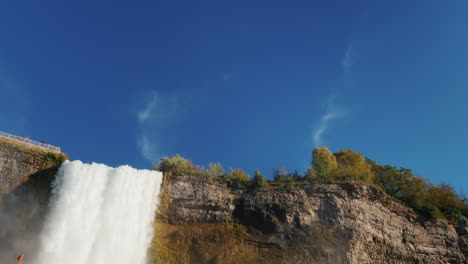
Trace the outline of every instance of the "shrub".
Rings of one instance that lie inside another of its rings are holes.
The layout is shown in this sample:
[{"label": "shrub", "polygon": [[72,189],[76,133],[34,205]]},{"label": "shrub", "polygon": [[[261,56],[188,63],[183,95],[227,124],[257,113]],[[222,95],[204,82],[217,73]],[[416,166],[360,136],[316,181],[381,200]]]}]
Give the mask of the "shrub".
[{"label": "shrub", "polygon": [[214,178],[220,178],[223,176],[225,171],[222,165],[218,162],[216,163],[209,163],[209,165],[208,169],[202,169],[204,175]]},{"label": "shrub", "polygon": [[265,178],[260,172],[258,169],[256,169],[254,175],[253,179],[252,184],[254,188],[260,188],[267,187],[268,185],[268,183]]},{"label": "shrub", "polygon": [[424,204],[418,211],[427,217],[434,219],[443,218],[444,216],[444,214],[435,206],[431,204]]},{"label": "shrub", "polygon": [[313,149],[312,156],[313,156],[312,165],[317,174],[317,179],[318,177],[320,181],[327,178],[330,177],[330,173],[338,167],[338,164],[335,156],[331,153],[327,147],[318,147]]},{"label": "shrub", "polygon": [[309,183],[316,183],[317,181],[317,175],[315,169],[311,168],[309,168],[306,173],[304,177],[304,180],[308,182]]},{"label": "shrub", "polygon": [[462,215],[468,218],[468,203],[467,205],[465,201],[464,208],[461,209],[461,211]]},{"label": "shrub", "polygon": [[384,190],[388,194],[398,199],[410,207],[429,217],[434,218],[446,217],[453,218],[460,214],[468,215],[468,207],[463,197],[458,196],[451,186],[444,184],[436,186],[428,183],[423,179],[414,175],[410,169],[402,168],[398,169],[388,165],[382,166],[373,161],[368,159],[367,163],[371,165],[375,178],[374,182]]},{"label": "shrub", "polygon": [[381,186],[386,193],[397,198],[401,198],[402,194],[402,187],[404,184],[407,175],[402,175],[402,172],[395,167],[387,165],[383,166],[373,163],[372,166],[372,170],[375,176],[375,180],[374,181],[377,185]]},{"label": "shrub", "polygon": [[173,175],[185,175],[183,174],[192,175],[198,175],[201,173],[193,165],[191,161],[182,157],[178,154],[174,155],[176,156],[161,158],[158,165],[153,165],[153,169],[163,172],[165,176],[169,177]]},{"label": "shrub", "polygon": [[234,169],[231,168],[229,173],[227,173],[222,176],[222,180],[226,182],[231,185],[234,184],[238,186],[236,187],[245,187],[248,185],[249,181],[249,175],[245,173],[242,169],[238,168],[234,170]]},{"label": "shrub", "polygon": [[371,183],[372,179],[372,173],[369,171],[363,171],[357,168],[353,167],[342,167],[334,170],[330,173],[331,177],[329,179],[330,182],[339,182],[344,183],[342,182],[363,183]]},{"label": "shrub", "polygon": [[297,170],[294,171],[294,172],[288,175],[291,179],[294,182],[298,182],[303,180],[303,176],[302,178],[301,176]]},{"label": "shrub", "polygon": [[426,182],[422,179],[413,175],[411,172],[407,172],[405,178],[404,184],[401,188],[401,195],[400,199],[409,206],[417,210],[423,207],[427,202],[427,186]]},{"label": "shrub", "polygon": [[395,167],[387,165],[383,166],[373,163],[372,168],[375,177],[374,182],[384,190],[388,194],[400,200],[407,205],[415,209],[420,210],[427,202],[427,183],[421,178],[414,175],[411,170],[403,168],[398,169]]},{"label": "shrub", "polygon": [[366,159],[359,153],[351,150],[345,149],[347,150],[341,150],[334,154],[336,158],[338,164],[338,168],[342,168],[351,167],[363,172],[369,173],[370,175],[371,171],[371,165],[367,163]]},{"label": "shrub", "polygon": [[450,217],[454,217],[462,213],[463,209],[465,209],[465,205],[462,199],[458,197],[452,186],[445,184],[441,184],[437,186],[430,185],[427,195],[429,201],[440,209],[445,215]]},{"label": "shrub", "polygon": [[285,167],[283,166],[279,166],[278,168],[274,169],[273,170],[273,175],[274,181],[279,182],[279,183],[287,181],[289,176],[287,171]]},{"label": "shrub", "polygon": [[48,161],[56,165],[60,165],[67,160],[68,156],[62,153],[58,153],[48,152],[45,157],[47,161]]}]

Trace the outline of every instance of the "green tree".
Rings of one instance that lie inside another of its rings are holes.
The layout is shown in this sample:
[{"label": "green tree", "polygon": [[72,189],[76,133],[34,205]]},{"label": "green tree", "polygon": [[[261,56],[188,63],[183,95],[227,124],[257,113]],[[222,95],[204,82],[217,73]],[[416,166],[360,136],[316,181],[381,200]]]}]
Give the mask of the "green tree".
[{"label": "green tree", "polygon": [[221,178],[224,174],[225,171],[223,167],[219,162],[215,163],[211,163],[210,161],[208,169],[204,169],[203,172],[203,173],[209,177],[216,178]]},{"label": "green tree", "polygon": [[366,160],[360,153],[351,150],[345,149],[347,150],[341,150],[334,154],[336,158],[338,164],[338,168],[332,172],[334,180],[339,181],[346,181],[356,182],[354,181],[370,183],[373,179],[373,175],[370,164]]},{"label": "green tree", "polygon": [[387,165],[379,165],[376,163],[367,161],[372,166],[372,170],[375,176],[374,183],[381,187],[386,193],[398,199],[407,205],[419,211],[430,215],[433,217],[437,217],[440,213],[435,205],[427,198],[428,190],[427,182],[423,179],[414,175],[410,169],[402,168],[398,169],[395,167]]},{"label": "green tree", "polygon": [[284,166],[279,166],[278,168],[274,169],[273,170],[274,175],[273,176],[275,181],[278,182],[284,182],[288,180],[288,172]]},{"label": "green tree", "polygon": [[464,207],[463,207],[461,211],[462,211],[462,214],[466,217],[468,217],[468,198],[464,197],[463,200]]},{"label": "green tree", "polygon": [[338,165],[338,167],[353,167],[362,171],[371,171],[371,166],[361,154],[357,152],[347,149],[343,150],[341,150],[334,154],[336,158]]},{"label": "green tree", "polygon": [[421,209],[418,210],[424,215],[433,219],[442,218],[444,217],[444,215],[440,210],[439,208],[432,204],[426,203],[428,204],[424,204]]},{"label": "green tree", "polygon": [[297,182],[302,180],[303,179],[299,173],[298,170],[294,170],[294,172],[289,175],[291,177],[292,181],[293,181]]},{"label": "green tree", "polygon": [[309,183],[316,183],[317,181],[317,174],[315,170],[316,169],[310,168],[309,168],[306,173],[304,177],[304,180],[308,182]]},{"label": "green tree", "polygon": [[374,162],[371,166],[372,166],[372,170],[375,176],[375,181],[374,179],[375,184],[379,185],[385,192],[394,197],[401,199],[402,195],[402,188],[405,183],[406,176],[401,174],[403,173],[395,167],[388,165],[379,165]]},{"label": "green tree", "polygon": [[253,187],[258,188],[260,188],[268,186],[268,183],[265,178],[260,172],[257,168],[254,173],[253,182]]},{"label": "green tree", "polygon": [[227,182],[232,184],[233,183],[239,184],[237,185],[240,187],[246,187],[244,186],[248,185],[249,179],[250,178],[248,174],[246,174],[243,170],[239,168],[235,169],[230,168],[230,172],[227,173],[223,175],[222,179]]},{"label": "green tree", "polygon": [[458,196],[452,186],[445,184],[441,184],[437,186],[432,185],[429,187],[428,196],[428,201],[429,201],[440,209],[446,216],[453,217],[458,214],[462,214],[465,207],[464,199]]},{"label": "green tree", "polygon": [[189,175],[198,175],[199,171],[194,167],[191,161],[182,157],[178,153],[174,156],[161,158],[158,165],[153,165],[153,169],[163,172],[165,176],[180,175],[188,174]]},{"label": "green tree", "polygon": [[329,179],[331,172],[337,168],[338,164],[336,158],[330,151],[327,147],[323,146],[325,147],[315,147],[312,153],[313,158],[312,162],[312,166],[315,171],[317,175],[318,180],[321,181]]},{"label": "green tree", "polygon": [[400,188],[402,189],[401,193],[401,200],[411,207],[417,210],[421,210],[426,202],[427,194],[427,183],[422,179],[413,175],[410,171],[403,174],[405,178],[404,185]]},{"label": "green tree", "polygon": [[339,167],[331,172],[330,175],[330,182],[343,183],[371,183],[372,181],[372,173],[367,171],[363,171],[354,167]]}]

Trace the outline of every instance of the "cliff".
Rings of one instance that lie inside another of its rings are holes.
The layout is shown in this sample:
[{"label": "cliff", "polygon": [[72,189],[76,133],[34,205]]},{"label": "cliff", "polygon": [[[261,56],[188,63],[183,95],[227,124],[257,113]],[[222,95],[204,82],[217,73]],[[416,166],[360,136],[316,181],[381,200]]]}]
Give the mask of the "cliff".
[{"label": "cliff", "polygon": [[[416,214],[410,209],[387,197],[384,193],[370,186],[347,184],[327,184],[305,185],[290,189],[233,190],[221,185],[209,178],[198,176],[167,176],[162,189],[161,202],[155,222],[155,235],[150,249],[151,263],[468,263],[468,224],[465,218],[460,218],[457,223],[444,220],[432,221]],[[35,248],[27,242],[41,229],[50,193],[50,186],[59,165],[65,157],[0,139],[0,258],[0,262],[6,262],[12,259],[2,259],[6,252],[32,252]]]},{"label": "cliff", "polygon": [[11,253],[32,252],[35,246],[30,244],[31,238],[35,236],[42,227],[42,223],[47,212],[47,206],[51,188],[51,183],[60,165],[67,157],[63,154],[50,152],[37,147],[30,146],[24,143],[12,141],[8,139],[0,138],[0,262],[8,264],[11,260]]},{"label": "cliff", "polygon": [[152,249],[153,263],[467,263],[467,226],[466,219],[460,218],[459,223],[451,223],[446,220],[432,221],[416,214],[410,209],[388,198],[385,193],[369,186],[346,184],[326,184],[306,185],[293,189],[230,190],[205,177],[189,176],[174,176],[165,180],[160,208],[156,222],[156,235],[153,241]]},{"label": "cliff", "polygon": [[0,138],[0,199],[4,197],[15,189],[33,178],[39,177],[39,174],[47,176],[49,178],[53,178],[58,167],[67,157],[65,154],[62,154],[48,151],[38,147],[30,146],[21,142],[17,142],[4,138]]}]

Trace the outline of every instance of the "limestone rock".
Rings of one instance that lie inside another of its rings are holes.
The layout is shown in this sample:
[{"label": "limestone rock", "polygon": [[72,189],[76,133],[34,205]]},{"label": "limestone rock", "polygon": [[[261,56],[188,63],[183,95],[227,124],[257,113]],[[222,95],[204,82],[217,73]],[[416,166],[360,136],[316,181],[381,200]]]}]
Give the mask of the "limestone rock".
[{"label": "limestone rock", "polygon": [[[238,238],[237,246],[249,241],[249,246],[244,246],[244,250],[250,250],[258,263],[434,263],[467,263],[467,253],[466,218],[455,225],[446,220],[432,221],[416,214],[413,210],[388,198],[386,194],[370,186],[347,184],[327,184],[305,185],[289,190],[282,189],[234,190],[221,186],[208,178],[197,176],[175,176],[167,180],[163,186],[162,207],[158,217],[158,221],[171,224],[176,231],[178,226],[193,226],[211,224],[240,224],[247,230],[243,237]],[[187,263],[209,263],[216,257],[204,252],[205,258],[201,258],[202,251],[196,260],[187,256]],[[190,244],[191,251],[201,250],[202,246]],[[236,258],[229,256],[229,262],[236,263]],[[227,259],[230,251],[226,249],[223,254]],[[224,264],[222,257],[217,256],[216,260]]]}]

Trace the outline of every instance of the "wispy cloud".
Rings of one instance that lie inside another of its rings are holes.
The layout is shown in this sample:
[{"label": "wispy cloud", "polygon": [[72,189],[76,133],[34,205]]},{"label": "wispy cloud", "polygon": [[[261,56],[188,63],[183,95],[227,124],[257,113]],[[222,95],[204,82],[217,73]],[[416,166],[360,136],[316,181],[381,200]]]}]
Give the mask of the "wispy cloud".
[{"label": "wispy cloud", "polygon": [[156,151],[158,150],[156,144],[150,140],[148,136],[144,134],[140,134],[137,140],[137,145],[141,154],[145,159],[149,161],[154,162],[158,161],[161,157],[161,155]]},{"label": "wispy cloud", "polygon": [[[345,109],[339,106],[335,103],[335,99],[338,94],[339,89],[335,89],[327,98],[324,104],[325,112],[321,117],[314,131],[313,136],[313,143],[315,147],[323,145],[323,139],[325,134],[329,129],[332,122],[333,121],[344,116],[346,113]],[[355,49],[353,45],[349,44],[342,57],[341,64],[344,75],[348,72],[355,62]]]},{"label": "wispy cloud", "polygon": [[328,129],[330,121],[336,118],[338,116],[337,115],[332,113],[328,113],[321,117],[319,126],[315,131],[313,137],[314,144],[315,146],[319,146],[322,145],[322,137],[325,131]]},{"label": "wispy cloud", "polygon": [[182,108],[180,102],[180,97],[171,95],[163,95],[155,91],[149,91],[144,97],[144,101],[143,105],[136,115],[138,129],[137,140],[137,146],[139,151],[143,158],[151,162],[157,162],[163,155],[163,141],[162,137],[167,134],[171,124],[172,124],[179,119],[182,112]]},{"label": "wispy cloud", "polygon": [[330,95],[324,105],[325,107],[325,113],[321,117],[316,129],[314,130],[313,137],[313,142],[316,147],[323,145],[323,138],[325,133],[329,128],[332,121],[341,117],[345,115],[345,110],[334,103],[335,95]]},{"label": "wispy cloud", "polygon": [[153,110],[156,106],[158,98],[156,93],[153,92],[152,98],[151,99],[144,109],[140,112],[139,112],[137,117],[139,122],[143,122],[149,119],[151,116]]}]

